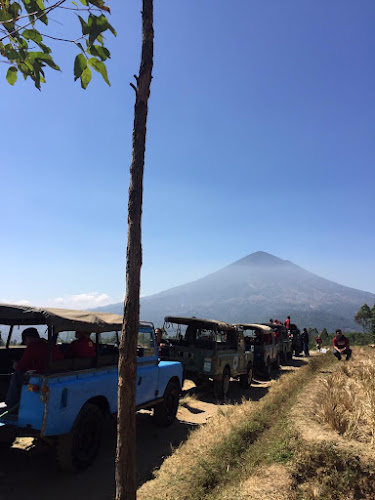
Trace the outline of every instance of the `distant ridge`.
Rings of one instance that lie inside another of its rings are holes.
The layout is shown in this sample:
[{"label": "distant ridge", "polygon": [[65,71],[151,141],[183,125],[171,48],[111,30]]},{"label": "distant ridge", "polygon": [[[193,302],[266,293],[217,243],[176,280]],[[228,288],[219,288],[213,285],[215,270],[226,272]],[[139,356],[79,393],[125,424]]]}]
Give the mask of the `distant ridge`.
[{"label": "distant ridge", "polygon": [[[271,317],[283,320],[289,314],[300,327],[315,327],[319,329],[325,327],[330,331],[339,327],[345,330],[358,329],[353,318],[358,309],[366,302],[371,306],[375,301],[375,294],[370,293],[341,285],[321,277],[302,268],[293,263],[263,251],[257,251],[217,271],[195,281],[187,283],[141,299],[141,319],[153,321],[157,325],[161,325],[165,316],[171,314],[213,318],[229,322],[254,321],[267,321]],[[96,310],[123,313],[123,303],[105,306]]]}]

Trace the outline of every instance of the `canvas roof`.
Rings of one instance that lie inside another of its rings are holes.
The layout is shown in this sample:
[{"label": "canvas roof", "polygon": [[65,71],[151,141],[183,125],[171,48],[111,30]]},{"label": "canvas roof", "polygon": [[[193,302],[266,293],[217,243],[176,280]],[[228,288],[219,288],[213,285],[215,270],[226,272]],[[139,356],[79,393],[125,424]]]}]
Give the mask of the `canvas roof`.
[{"label": "canvas roof", "polygon": [[165,322],[169,323],[173,323],[187,325],[193,325],[198,328],[213,329],[226,330],[226,331],[236,329],[233,325],[223,322],[211,319],[204,319],[192,317],[182,317],[168,316],[164,318]]},{"label": "canvas roof", "polygon": [[0,304],[0,324],[7,325],[39,325],[43,324],[53,326],[57,331],[82,330],[88,329],[92,332],[96,332],[117,331],[121,330],[123,319],[121,315],[108,313],[100,313],[96,312],[53,308],[39,308],[26,306],[6,304]]}]

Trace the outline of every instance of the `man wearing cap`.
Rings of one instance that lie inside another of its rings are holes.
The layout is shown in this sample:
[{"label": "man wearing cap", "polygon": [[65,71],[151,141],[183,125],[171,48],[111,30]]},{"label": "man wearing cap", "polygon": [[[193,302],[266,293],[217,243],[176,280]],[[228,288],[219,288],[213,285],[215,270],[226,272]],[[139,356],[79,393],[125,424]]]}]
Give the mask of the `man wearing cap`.
[{"label": "man wearing cap", "polygon": [[352,351],[349,347],[349,339],[346,338],[342,333],[341,329],[337,329],[336,332],[336,336],[333,340],[333,352],[334,356],[338,358],[339,362],[342,358],[342,355],[345,354],[346,356],[346,360],[347,362],[350,358],[352,353]]},{"label": "man wearing cap", "polygon": [[[23,343],[27,346],[20,361],[14,364],[14,372],[11,378],[9,387],[5,401],[9,409],[12,408],[19,402],[24,374],[28,371],[34,371],[38,373],[44,373],[47,367],[48,355],[48,342],[44,339],[40,338],[38,331],[36,328],[31,327],[24,330],[22,334]],[[63,359],[63,355],[54,344],[52,347],[52,360],[56,360]]]},{"label": "man wearing cap", "polygon": [[76,331],[75,335],[77,339],[71,343],[66,350],[65,354],[65,358],[95,358],[96,354],[96,345],[90,338],[91,332],[87,331]]}]

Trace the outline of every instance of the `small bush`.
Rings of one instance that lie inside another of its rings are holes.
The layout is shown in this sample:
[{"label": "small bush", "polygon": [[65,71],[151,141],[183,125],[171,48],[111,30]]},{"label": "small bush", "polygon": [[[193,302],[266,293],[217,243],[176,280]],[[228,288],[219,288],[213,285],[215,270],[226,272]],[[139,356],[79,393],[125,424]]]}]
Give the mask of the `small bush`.
[{"label": "small bush", "polygon": [[375,496],[375,463],[364,460],[340,449],[331,443],[324,442],[317,444],[304,446],[295,457],[292,471],[294,496],[295,499],[312,500],[339,500],[358,499],[373,500]]}]

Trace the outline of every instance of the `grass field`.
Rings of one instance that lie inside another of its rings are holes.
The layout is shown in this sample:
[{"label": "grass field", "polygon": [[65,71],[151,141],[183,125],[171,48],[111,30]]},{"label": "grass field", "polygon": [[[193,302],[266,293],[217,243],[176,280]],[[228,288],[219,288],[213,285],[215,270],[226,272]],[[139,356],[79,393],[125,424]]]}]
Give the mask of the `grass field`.
[{"label": "grass field", "polygon": [[156,478],[144,484],[138,493],[140,499],[196,500],[200,499],[215,500],[234,499],[281,500],[318,499],[322,500],[375,499],[374,427],[375,393],[375,354],[369,349],[355,348],[353,358],[349,363],[337,362],[330,353],[313,357],[307,365],[284,374],[272,386],[267,394],[258,401],[246,401],[231,407],[225,407],[205,425],[192,432],[188,440],[175,451],[155,474]]}]

